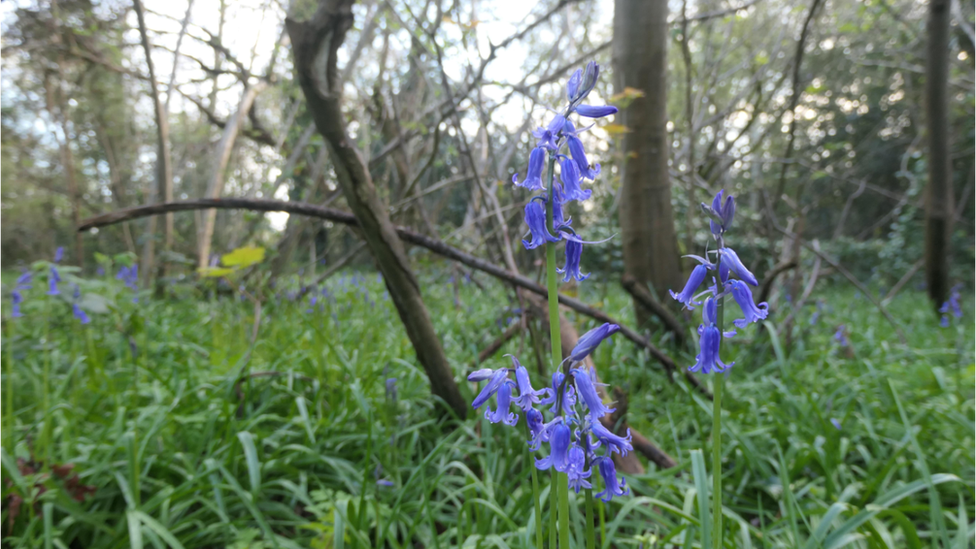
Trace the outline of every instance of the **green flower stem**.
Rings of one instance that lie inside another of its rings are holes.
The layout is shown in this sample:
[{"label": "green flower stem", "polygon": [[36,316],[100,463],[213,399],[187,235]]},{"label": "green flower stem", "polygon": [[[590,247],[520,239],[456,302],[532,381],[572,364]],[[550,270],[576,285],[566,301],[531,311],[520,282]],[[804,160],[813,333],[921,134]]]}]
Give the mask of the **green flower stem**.
[{"label": "green flower stem", "polygon": [[586,549],[595,549],[596,545],[594,522],[594,502],[592,489],[585,489],[585,518],[586,522],[585,529]]},{"label": "green flower stem", "polygon": [[[714,376],[713,400],[712,459],[713,480],[712,499],[713,508],[712,513],[713,548],[718,549],[722,547],[723,534],[722,525],[722,482],[721,459],[721,406],[725,377],[723,373],[717,371]],[[720,339],[724,331],[724,298],[718,298],[716,305],[716,321]],[[715,268],[718,274],[721,261],[720,255]]]},{"label": "green flower stem", "polygon": [[550,469],[550,480],[549,523],[549,547],[554,549],[557,545],[557,515],[556,510],[558,506],[558,497],[556,487],[558,483],[557,477],[558,473],[554,469]]},{"label": "green flower stem", "polygon": [[530,469],[535,516],[535,533],[536,549],[543,549],[544,543],[542,520],[542,509],[540,497],[541,496],[538,477],[538,472],[531,453],[526,445],[526,466]]},{"label": "green flower stem", "polygon": [[[551,363],[554,371],[561,361],[562,352],[558,304],[558,283],[556,269],[556,243],[546,242],[547,287],[551,346]],[[568,489],[568,479],[566,473],[555,473],[553,477],[554,488],[557,492],[559,537],[559,548],[564,549],[569,549],[570,543]],[[546,212],[547,227],[550,233],[555,233],[554,222],[553,200],[554,168],[556,157],[552,151],[549,155]]]}]

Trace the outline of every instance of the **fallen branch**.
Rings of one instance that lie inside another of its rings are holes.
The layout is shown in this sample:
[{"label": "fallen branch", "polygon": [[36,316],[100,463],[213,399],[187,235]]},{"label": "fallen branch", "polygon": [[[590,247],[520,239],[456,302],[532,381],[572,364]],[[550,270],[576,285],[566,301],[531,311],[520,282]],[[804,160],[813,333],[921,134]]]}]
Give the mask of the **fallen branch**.
[{"label": "fallen branch", "polygon": [[[243,209],[255,211],[274,212],[278,211],[318,218],[348,225],[359,225],[353,213],[305,203],[262,199],[221,198],[178,201],[142,206],[109,212],[84,220],[77,229],[83,231],[144,217],[172,212],[206,209]],[[396,227],[396,232],[403,241],[425,248],[443,257],[451,259],[544,297],[548,295],[545,287],[524,276],[510,272],[494,264],[447,245],[442,242],[403,227]],[[671,358],[634,330],[622,324],[605,313],[569,296],[561,294],[557,297],[560,303],[573,310],[601,322],[608,322],[621,325],[620,334],[647,350],[652,357],[664,367],[669,376],[679,369]],[[683,375],[697,390],[710,397],[710,393],[705,385],[691,373],[685,370]]]},{"label": "fallen branch", "polygon": [[767,301],[771,293],[773,284],[778,276],[784,272],[791,269],[796,268],[798,264],[796,258],[791,259],[774,266],[770,271],[766,273],[765,277],[761,285],[761,288],[757,302],[760,303]]},{"label": "fallen branch", "polygon": [[680,345],[685,345],[686,339],[685,335],[685,330],[675,317],[660,303],[652,296],[650,292],[631,275],[625,274],[621,281],[624,288],[637,300],[646,308],[658,317],[663,322],[667,329],[673,333]]}]

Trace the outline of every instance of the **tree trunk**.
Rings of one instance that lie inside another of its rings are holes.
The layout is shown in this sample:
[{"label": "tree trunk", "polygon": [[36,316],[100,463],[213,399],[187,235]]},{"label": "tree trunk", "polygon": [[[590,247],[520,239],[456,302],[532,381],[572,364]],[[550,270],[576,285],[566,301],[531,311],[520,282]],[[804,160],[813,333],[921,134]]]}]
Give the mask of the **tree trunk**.
[{"label": "tree trunk", "polygon": [[948,111],[948,46],[950,15],[950,0],[930,0],[927,27],[928,40],[925,88],[929,146],[928,172],[929,178],[926,198],[925,219],[925,272],[929,297],[937,309],[947,298],[949,282],[949,241],[952,207],[952,175],[950,153]]},{"label": "tree trunk", "polygon": [[[63,59],[59,58],[58,65],[58,76],[56,82],[51,82],[53,75],[44,79],[46,103],[47,110],[52,119],[61,126],[62,136],[58,136],[56,132],[52,132],[59,146],[59,153],[71,201],[73,222],[76,227],[80,225],[81,219],[80,211],[81,201],[81,195],[76,177],[73,156],[70,145],[70,131],[62,86],[63,75],[61,73],[61,68],[64,64]],[[75,241],[75,261],[79,267],[84,267],[84,255],[83,234],[77,233]]]},{"label": "tree trunk", "polygon": [[[666,0],[615,0],[613,55],[615,86],[618,93],[629,87],[641,90],[643,94],[618,114],[629,131],[623,139],[622,147],[624,156],[620,205],[620,218],[625,272],[643,285],[650,284],[653,294],[658,298],[669,289],[678,289],[682,284],[672,205],[668,166],[669,147],[668,143],[666,101],[667,42],[669,37]],[[638,324],[642,326],[649,317],[649,313],[635,300]]]},{"label": "tree trunk", "polygon": [[331,160],[344,195],[361,228],[364,237],[379,268],[418,358],[430,381],[432,393],[442,399],[457,416],[463,418],[468,414],[469,406],[463,399],[421,296],[418,282],[410,270],[404,247],[380,200],[365,161],[347,133],[341,106],[341,84],[337,67],[337,52],[353,22],[352,0],[322,0],[311,19],[303,23],[288,17],[286,24],[293,46],[295,68],[310,112],[329,149]]},{"label": "tree trunk", "polygon": [[[227,122],[221,139],[217,146],[214,163],[205,196],[207,198],[219,198],[223,189],[225,178],[225,172],[238,135],[249,110],[256,97],[267,85],[263,80],[253,85],[248,85],[244,91],[236,112]],[[198,265],[201,269],[207,266],[212,244],[212,240],[216,218],[216,210],[211,209],[204,212],[202,224],[198,238]]]},{"label": "tree trunk", "polygon": [[[134,5],[137,16],[142,46],[145,52],[148,71],[151,96],[153,101],[157,133],[156,184],[156,199],[165,202],[171,202],[173,198],[173,177],[170,152],[168,119],[166,111],[160,98],[157,80],[151,54],[151,47],[147,33],[144,17],[144,12],[141,0],[134,0]],[[174,221],[172,213],[168,213],[164,218],[164,250],[171,251],[173,242]],[[152,231],[146,241],[147,257],[152,259],[153,253],[155,226],[154,220],[150,220],[150,227]],[[155,275],[162,274],[162,266],[157,273],[153,273],[153,265],[144,262],[144,274],[150,282]]]}]

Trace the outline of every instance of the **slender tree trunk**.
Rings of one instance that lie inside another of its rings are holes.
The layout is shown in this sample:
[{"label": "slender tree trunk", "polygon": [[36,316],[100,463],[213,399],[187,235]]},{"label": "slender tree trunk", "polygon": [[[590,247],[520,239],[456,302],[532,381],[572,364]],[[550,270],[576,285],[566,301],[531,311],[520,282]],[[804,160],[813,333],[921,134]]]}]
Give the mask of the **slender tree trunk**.
[{"label": "slender tree trunk", "polygon": [[[679,288],[682,283],[671,198],[671,191],[668,168],[669,147],[668,143],[666,101],[667,43],[669,38],[667,0],[615,0],[613,51],[615,86],[618,92],[627,87],[639,89],[645,94],[620,112],[623,123],[629,130],[622,143],[624,157],[620,208],[620,216],[625,272],[642,284],[650,284],[656,297],[673,288]],[[643,325],[650,315],[635,301],[638,324]]]},{"label": "slender tree trunk", "polygon": [[444,352],[420,293],[419,284],[410,269],[404,246],[379,198],[366,163],[348,135],[341,106],[341,83],[337,66],[337,53],[353,21],[352,0],[322,0],[312,18],[303,23],[288,17],[286,24],[293,46],[295,68],[310,112],[329,149],[330,157],[345,198],[358,221],[363,235],[380,270],[410,340],[431,384],[432,393],[444,400],[446,405],[459,417],[465,417],[470,407],[461,396],[450,364]]},{"label": "slender tree trunk", "polygon": [[[263,80],[255,84],[247,86],[244,91],[236,112],[227,122],[221,139],[217,146],[213,167],[205,195],[206,198],[220,198],[225,180],[225,173],[240,129],[257,95],[263,90],[266,84]],[[207,266],[208,258],[210,254],[216,218],[216,210],[211,209],[204,212],[201,229],[198,238],[198,266],[202,268]]]},{"label": "slender tree trunk", "polygon": [[[152,57],[151,45],[148,36],[145,23],[144,12],[141,0],[133,0],[138,22],[141,40],[145,54],[149,77],[150,91],[153,102],[157,133],[156,184],[156,199],[165,202],[171,202],[173,198],[173,179],[169,139],[169,130],[167,113],[159,95],[159,89]],[[172,213],[168,213],[164,218],[164,250],[171,251],[173,242],[174,220]],[[163,273],[162,262],[158,273],[154,271],[152,264],[144,264],[144,275],[147,281],[151,281],[153,277]],[[152,248],[154,244],[154,229],[146,243],[148,251],[147,256],[152,258]],[[149,227],[155,228],[152,222]]]},{"label": "slender tree trunk", "polygon": [[929,297],[937,309],[947,298],[949,282],[949,243],[952,209],[952,174],[950,154],[948,111],[949,104],[948,85],[948,71],[949,67],[948,48],[950,13],[950,2],[946,0],[930,0],[927,26],[928,42],[925,87],[929,145],[928,173],[929,177],[926,197],[925,218],[925,272]]},{"label": "slender tree trunk", "polygon": [[[54,131],[54,136],[58,143],[61,162],[71,202],[72,218],[75,227],[79,227],[81,220],[80,210],[81,204],[81,198],[74,166],[73,155],[70,145],[70,130],[65,106],[64,95],[61,88],[63,80],[60,69],[64,60],[59,58],[58,65],[58,75],[56,81],[52,82],[53,74],[44,79],[47,110],[52,120],[57,122],[61,129],[61,137]],[[75,260],[79,267],[84,267],[84,254],[83,237],[82,233],[77,233],[75,241]]]}]

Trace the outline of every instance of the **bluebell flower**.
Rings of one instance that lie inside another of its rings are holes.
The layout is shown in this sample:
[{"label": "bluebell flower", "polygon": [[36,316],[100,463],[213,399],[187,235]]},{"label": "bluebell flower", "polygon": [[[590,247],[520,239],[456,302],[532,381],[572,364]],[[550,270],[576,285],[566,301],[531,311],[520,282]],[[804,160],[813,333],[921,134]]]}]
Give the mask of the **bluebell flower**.
[{"label": "bluebell flower", "polygon": [[576,399],[575,390],[569,383],[565,383],[566,379],[564,374],[557,370],[552,376],[552,389],[547,391],[547,396],[540,401],[540,404],[545,405],[551,404],[550,411],[555,414],[561,413],[557,408],[557,404],[560,400],[557,396],[562,389],[562,396],[561,401],[563,412],[569,415],[573,415]]},{"label": "bluebell flower", "polygon": [[571,440],[571,430],[564,421],[560,421],[551,427],[551,431],[549,436],[550,448],[550,455],[542,459],[536,459],[536,465],[537,469],[544,470],[551,468],[555,468],[558,472],[566,472],[569,464],[568,452]]},{"label": "bluebell flower", "polygon": [[590,189],[583,190],[580,185],[580,172],[576,162],[572,159],[560,154],[560,178],[563,184],[563,188],[565,195],[563,202],[572,200],[581,201],[587,200],[593,194]]},{"label": "bluebell flower", "polygon": [[713,200],[710,208],[702,203],[702,207],[710,217],[710,228],[713,235],[719,237],[731,227],[734,217],[736,207],[734,197],[730,195],[723,201],[724,189],[719,191]]},{"label": "bluebell flower", "polygon": [[744,319],[735,319],[734,324],[740,328],[744,328],[750,323],[757,322],[766,318],[768,314],[768,305],[765,301],[757,306],[754,302],[752,293],[747,284],[734,279],[730,283],[732,295],[742,311],[745,317]]},{"label": "bluebell flower", "polygon": [[562,282],[569,282],[570,278],[579,281],[586,280],[590,275],[581,273],[580,268],[580,264],[582,248],[582,243],[575,240],[567,240],[565,251],[566,264],[563,269],[557,269],[557,273],[566,273]]},{"label": "bluebell flower", "polygon": [[720,357],[720,346],[722,335],[713,323],[707,326],[703,325],[699,327],[698,331],[700,336],[700,352],[696,357],[696,364],[688,369],[693,372],[701,372],[706,375],[713,371],[722,372],[734,365],[734,362],[727,365],[723,363]]},{"label": "bluebell flower", "polygon": [[503,423],[510,426],[514,426],[518,420],[518,415],[510,412],[512,382],[507,380],[498,388],[496,395],[496,408],[493,412],[489,406],[485,412],[484,417],[492,423]]},{"label": "bluebell flower", "polygon": [[568,466],[566,471],[568,478],[568,486],[578,494],[582,488],[589,489],[593,487],[586,479],[591,477],[592,472],[586,467],[584,450],[575,444],[570,449],[568,455]]},{"label": "bluebell flower", "polygon": [[580,105],[574,110],[582,116],[590,118],[602,118],[614,114],[618,112],[618,108],[613,106],[600,106]]},{"label": "bluebell flower", "polygon": [[690,309],[694,309],[694,306],[701,303],[693,301],[695,293],[705,279],[709,268],[703,264],[699,264],[693,270],[683,290],[679,294],[675,294],[672,290],[668,290],[673,299],[681,303]]},{"label": "bluebell flower", "polygon": [[64,248],[59,246],[59,248],[58,246],[54,255],[54,263],[58,263],[63,259],[64,249]]},{"label": "bluebell flower", "polygon": [[23,316],[20,310],[20,305],[23,300],[21,292],[18,290],[13,290],[11,294],[12,306],[12,318],[18,318]]},{"label": "bluebell flower", "polygon": [[581,361],[587,357],[602,341],[620,330],[620,326],[612,323],[606,323],[587,332],[580,337],[576,345],[570,354],[569,360],[574,363]]},{"label": "bluebell flower", "polygon": [[32,288],[31,281],[32,283],[32,272],[26,269],[18,278],[16,282],[16,287],[21,290],[30,289]]},{"label": "bluebell flower", "polygon": [[618,479],[612,459],[608,457],[599,457],[597,463],[599,472],[604,481],[605,489],[594,496],[608,503],[615,496],[621,496],[629,494],[629,489],[625,488],[627,482],[622,478]]},{"label": "bluebell flower", "polygon": [[531,200],[525,207],[525,222],[529,227],[531,236],[531,240],[521,240],[526,249],[533,249],[543,245],[547,242],[559,242],[560,238],[550,234],[546,225],[546,216],[544,204],[538,200]]},{"label": "bluebell flower", "polygon": [[514,174],[511,181],[517,186],[533,191],[543,190],[545,187],[541,178],[546,155],[546,149],[539,147],[533,149],[530,155],[528,168],[526,178],[523,182],[518,183],[518,173]]},{"label": "bluebell flower", "polygon": [[475,371],[470,374],[467,378],[468,381],[474,382],[478,382],[486,380],[490,378],[495,372],[495,370],[487,368],[483,368]]},{"label": "bluebell flower", "polygon": [[60,293],[57,285],[61,280],[57,268],[53,266],[51,266],[48,279],[49,288],[46,295],[59,295]]},{"label": "bluebell flower", "polygon": [[529,442],[531,451],[535,451],[539,449],[542,442],[548,442],[547,430],[542,413],[533,408],[529,408],[526,412],[526,419],[531,437]]},{"label": "bluebell flower", "polygon": [[397,401],[398,396],[397,385],[397,377],[392,377],[385,380],[385,393],[386,399],[395,405]]},{"label": "bluebell flower", "polygon": [[567,135],[567,142],[572,158],[576,162],[580,175],[585,178],[590,180],[594,180],[601,170],[600,165],[596,164],[593,168],[590,168],[582,143],[579,138],[574,135]]},{"label": "bluebell flower", "polygon": [[584,71],[578,70],[572,75],[567,86],[567,95],[571,104],[581,101],[590,93],[595,86],[599,75],[599,65],[591,61],[587,65]]},{"label": "bluebell flower", "polygon": [[488,382],[472,403],[472,407],[475,409],[479,408],[492,397],[507,380],[508,373],[508,369],[499,369],[494,371]]},{"label": "bluebell flower", "polygon": [[951,312],[952,316],[956,318],[961,318],[963,314],[960,301],[960,291],[961,285],[957,285],[952,288],[948,300],[940,307],[939,312],[943,315],[940,321],[940,325],[944,328],[950,325],[949,313]]},{"label": "bluebell flower", "polygon": [[616,452],[622,455],[625,455],[633,450],[632,441],[632,437],[628,428],[627,435],[623,437],[615,434],[606,428],[599,419],[590,416],[589,421],[589,431],[596,437],[599,442],[607,447],[608,453]]},{"label": "bluebell flower", "polygon": [[546,389],[536,390],[533,389],[527,369],[512,355],[513,366],[515,369],[515,376],[518,387],[519,395],[515,400],[516,405],[524,411],[528,412],[534,404],[540,404],[540,396],[547,393]]},{"label": "bluebell flower", "polygon": [[[566,198],[561,185],[558,183],[553,183],[553,192],[555,199],[553,202],[553,224],[554,230],[559,231],[560,228],[572,226],[572,219],[565,219],[562,206],[566,201]],[[557,232],[556,238],[559,238],[563,236],[562,234]]]},{"label": "bluebell flower", "polygon": [[556,115],[545,128],[541,127],[533,131],[533,136],[539,140],[537,143],[537,150],[545,149],[554,151],[558,150],[557,140],[559,133],[563,128],[566,120],[564,116],[560,115]]},{"label": "bluebell flower", "polygon": [[79,299],[81,295],[80,288],[77,284],[73,284],[73,299],[77,300],[78,299]]},{"label": "bluebell flower", "polygon": [[574,379],[577,392],[580,398],[589,410],[590,417],[595,420],[615,410],[604,405],[588,372],[581,368],[574,368],[570,372]]},{"label": "bluebell flower", "polygon": [[842,324],[838,326],[833,337],[834,340],[842,347],[848,347],[849,342],[846,336],[846,326]]},{"label": "bluebell flower", "polygon": [[577,96],[582,79],[582,69],[577,69],[568,80],[566,88],[568,101],[571,103],[579,99]]},{"label": "bluebell flower", "polygon": [[830,420],[832,424],[836,429],[840,430],[842,429],[842,425],[840,421],[839,420],[835,418],[831,418]]},{"label": "bluebell flower", "polygon": [[73,313],[76,318],[80,320],[81,324],[88,324],[90,321],[90,319],[86,313],[76,304],[72,304]]},{"label": "bluebell flower", "polygon": [[730,248],[726,247],[720,250],[721,263],[719,267],[726,267],[740,279],[753,286],[758,286],[758,282],[755,276],[747,269],[739,258],[735,251]]}]

